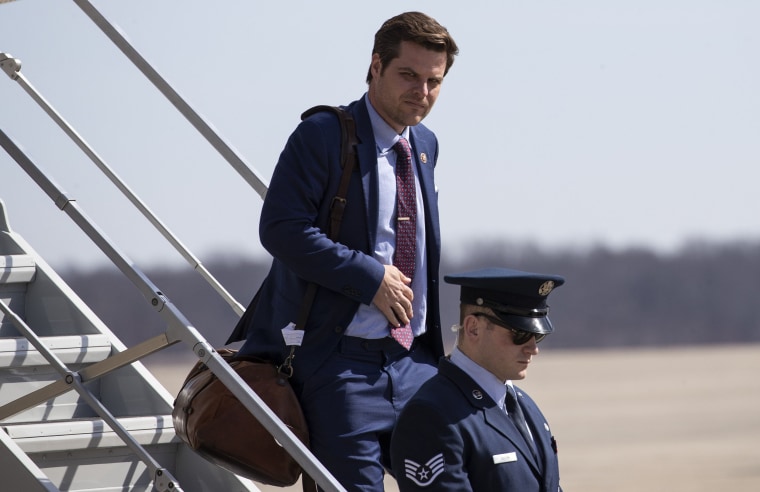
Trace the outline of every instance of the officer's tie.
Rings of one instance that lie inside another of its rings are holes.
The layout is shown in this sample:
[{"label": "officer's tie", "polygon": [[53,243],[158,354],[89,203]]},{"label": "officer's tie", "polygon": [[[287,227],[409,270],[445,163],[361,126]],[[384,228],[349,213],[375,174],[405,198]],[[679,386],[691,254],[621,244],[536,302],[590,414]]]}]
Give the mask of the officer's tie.
[{"label": "officer's tie", "polygon": [[507,390],[505,404],[509,416],[525,440],[534,456],[537,457],[535,444],[530,433],[523,413],[516,396],[514,388],[512,385],[506,385]]},{"label": "officer's tie", "polygon": [[[396,154],[397,213],[396,242],[393,264],[407,277],[412,278],[415,270],[416,242],[416,197],[414,173],[412,169],[411,149],[405,138],[401,137],[393,147]],[[391,336],[409,351],[414,338],[410,324],[408,324],[399,328],[391,326]]]}]

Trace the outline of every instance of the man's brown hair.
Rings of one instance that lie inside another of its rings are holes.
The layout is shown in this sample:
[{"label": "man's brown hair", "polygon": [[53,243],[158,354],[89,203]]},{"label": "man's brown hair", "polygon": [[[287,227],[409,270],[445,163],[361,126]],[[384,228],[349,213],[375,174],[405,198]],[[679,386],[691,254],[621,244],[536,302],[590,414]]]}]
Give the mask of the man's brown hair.
[{"label": "man's brown hair", "polygon": [[[378,53],[384,71],[390,62],[399,56],[401,41],[409,41],[415,43],[427,49],[439,52],[445,52],[447,56],[447,62],[444,77],[454,62],[454,58],[459,52],[457,45],[447,30],[434,19],[427,15],[419,12],[405,12],[387,20],[376,33],[372,54]],[[369,84],[372,79],[371,67],[368,71],[366,82]]]}]

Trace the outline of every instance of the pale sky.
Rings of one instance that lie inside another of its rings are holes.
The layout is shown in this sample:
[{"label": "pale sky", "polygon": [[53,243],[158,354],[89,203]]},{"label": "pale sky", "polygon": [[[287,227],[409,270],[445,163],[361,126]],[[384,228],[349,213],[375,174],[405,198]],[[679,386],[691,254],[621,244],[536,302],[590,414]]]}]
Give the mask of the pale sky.
[{"label": "pale sky", "polygon": [[[316,104],[344,104],[363,96],[374,34],[384,20],[407,9],[427,12],[448,28],[462,50],[444,83],[438,103],[424,123],[440,137],[440,155],[437,170],[444,254],[463,251],[469,243],[495,240],[535,244],[547,250],[602,245],[616,249],[639,245],[669,253],[691,239],[718,241],[760,238],[757,191],[760,174],[760,2],[752,0],[514,1],[257,2],[249,0],[99,0],[92,3],[253,168],[267,183],[279,154],[302,111]],[[22,74],[189,249],[206,262],[220,253],[258,257],[263,254],[256,232],[262,199],[109,40],[72,0],[20,0],[0,5],[0,50],[22,61]],[[67,193],[124,254],[142,266],[184,264],[183,260],[18,84],[0,72],[0,127]],[[6,204],[11,225],[55,268],[99,265],[109,261],[0,148],[0,197]]]}]

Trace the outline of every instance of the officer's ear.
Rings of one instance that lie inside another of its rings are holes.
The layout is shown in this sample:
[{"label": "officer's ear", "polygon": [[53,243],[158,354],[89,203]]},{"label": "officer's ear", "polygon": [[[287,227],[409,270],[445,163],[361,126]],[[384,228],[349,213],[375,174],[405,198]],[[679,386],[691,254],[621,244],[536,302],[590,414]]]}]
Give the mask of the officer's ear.
[{"label": "officer's ear", "polygon": [[477,338],[479,335],[482,328],[479,317],[472,314],[468,314],[463,321],[462,329],[466,338]]}]

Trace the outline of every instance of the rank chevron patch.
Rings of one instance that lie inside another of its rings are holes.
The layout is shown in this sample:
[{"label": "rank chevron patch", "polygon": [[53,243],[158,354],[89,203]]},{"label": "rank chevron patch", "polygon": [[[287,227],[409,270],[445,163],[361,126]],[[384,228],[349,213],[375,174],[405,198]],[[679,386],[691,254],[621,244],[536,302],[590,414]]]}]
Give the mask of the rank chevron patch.
[{"label": "rank chevron patch", "polygon": [[424,464],[420,464],[410,459],[405,459],[405,476],[419,486],[424,487],[429,486],[435,479],[438,475],[442,473],[444,466],[444,461],[442,453],[433,457]]}]

